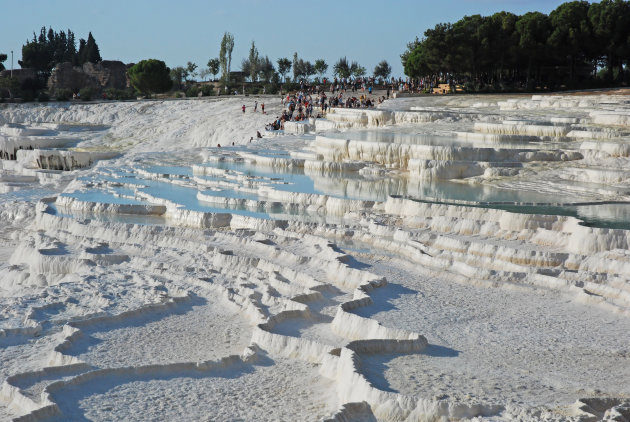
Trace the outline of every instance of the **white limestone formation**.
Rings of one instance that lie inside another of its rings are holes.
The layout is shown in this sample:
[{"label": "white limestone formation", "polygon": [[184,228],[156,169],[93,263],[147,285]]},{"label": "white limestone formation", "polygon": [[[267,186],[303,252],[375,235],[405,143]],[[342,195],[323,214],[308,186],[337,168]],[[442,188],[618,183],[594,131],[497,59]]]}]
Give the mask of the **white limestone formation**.
[{"label": "white limestone formation", "polygon": [[48,150],[35,149],[31,150],[18,150],[16,156],[16,160],[26,168],[37,168],[41,169],[70,171],[91,166],[97,160],[113,158],[119,154],[112,152],[90,152],[70,151]]},{"label": "white limestone formation", "polygon": [[[269,117],[239,112],[242,99],[123,102],[95,104],[16,105],[0,109],[0,192],[0,419],[23,421],[55,420],[204,419],[212,412],[218,419],[351,421],[504,420],[627,420],[630,365],[626,335],[630,325],[630,198],[628,102],[624,95],[501,97],[401,97],[372,110],[334,108],[325,118],[285,124],[286,134],[248,141]],[[279,113],[280,105],[268,103],[268,113]]]}]

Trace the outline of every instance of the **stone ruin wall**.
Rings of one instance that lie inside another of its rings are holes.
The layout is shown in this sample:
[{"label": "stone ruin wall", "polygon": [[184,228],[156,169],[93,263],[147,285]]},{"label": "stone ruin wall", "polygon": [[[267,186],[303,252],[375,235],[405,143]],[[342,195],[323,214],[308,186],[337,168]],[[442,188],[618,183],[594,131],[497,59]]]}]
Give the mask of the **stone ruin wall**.
[{"label": "stone ruin wall", "polygon": [[53,71],[48,81],[48,88],[51,93],[61,89],[68,89],[75,93],[84,88],[92,88],[96,93],[100,93],[108,89],[127,89],[130,85],[126,65],[119,61],[103,61],[99,63],[86,63],[81,66],[73,66],[72,63],[68,62],[58,64]]}]

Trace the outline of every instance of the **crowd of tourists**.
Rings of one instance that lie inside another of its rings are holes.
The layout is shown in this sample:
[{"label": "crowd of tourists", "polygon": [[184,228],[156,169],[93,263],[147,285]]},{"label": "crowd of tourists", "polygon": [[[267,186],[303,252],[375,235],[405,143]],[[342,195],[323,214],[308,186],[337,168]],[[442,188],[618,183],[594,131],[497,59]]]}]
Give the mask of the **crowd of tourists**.
[{"label": "crowd of tourists", "polygon": [[[310,85],[302,80],[299,91],[281,96],[281,102],[283,109],[282,114],[265,126],[267,130],[283,130],[285,121],[297,122],[307,120],[312,117],[321,118],[333,107],[350,108],[370,108],[375,106],[375,100],[368,96],[372,94],[374,82],[373,78],[358,78],[354,79],[346,78],[336,78],[332,81],[324,80],[322,84],[316,84]],[[379,104],[385,100],[384,96],[377,99]]]}]

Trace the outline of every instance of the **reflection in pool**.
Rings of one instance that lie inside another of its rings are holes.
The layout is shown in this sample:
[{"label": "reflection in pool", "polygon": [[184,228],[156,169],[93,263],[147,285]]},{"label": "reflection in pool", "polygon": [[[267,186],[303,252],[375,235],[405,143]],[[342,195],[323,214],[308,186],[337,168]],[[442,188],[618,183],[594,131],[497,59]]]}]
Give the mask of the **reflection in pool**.
[{"label": "reflection in pool", "polygon": [[[371,177],[355,172],[320,172],[306,171],[301,167],[278,167],[262,166],[247,162],[231,152],[227,158],[198,165],[144,165],[104,171],[83,179],[86,188],[62,194],[82,201],[121,204],[159,204],[208,213],[228,213],[264,219],[298,218],[313,213],[305,208],[287,206],[268,197],[269,191],[290,192],[350,200],[385,202],[390,195],[421,201],[501,209],[513,212],[572,216],[582,219],[586,225],[599,227],[630,228],[630,203],[599,203],[570,194],[551,196],[543,192],[502,188],[484,184],[470,184],[464,181],[425,181],[409,177],[403,172],[393,172]],[[264,156],[289,158],[289,154],[284,151],[265,151]],[[390,136],[383,133],[379,135],[362,135],[368,138]],[[128,217],[136,222],[149,217]]]}]

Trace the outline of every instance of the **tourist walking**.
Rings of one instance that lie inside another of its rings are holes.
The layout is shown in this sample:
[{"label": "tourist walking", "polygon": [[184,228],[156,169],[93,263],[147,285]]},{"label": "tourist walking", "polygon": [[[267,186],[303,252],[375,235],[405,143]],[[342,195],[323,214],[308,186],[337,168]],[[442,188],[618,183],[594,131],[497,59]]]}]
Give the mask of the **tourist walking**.
[{"label": "tourist walking", "polygon": [[246,107],[244,103],[242,106],[242,113],[245,113],[246,109]]}]

